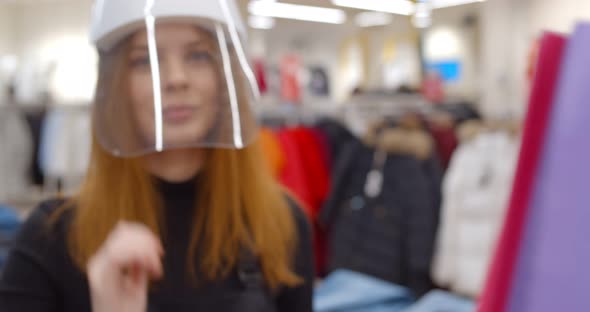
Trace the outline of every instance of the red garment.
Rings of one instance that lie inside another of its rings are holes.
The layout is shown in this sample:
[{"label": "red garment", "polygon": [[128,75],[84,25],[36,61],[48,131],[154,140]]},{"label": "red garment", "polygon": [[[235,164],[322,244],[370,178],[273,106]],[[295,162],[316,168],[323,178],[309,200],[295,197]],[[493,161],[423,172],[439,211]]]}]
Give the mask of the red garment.
[{"label": "red garment", "polygon": [[266,78],[266,72],[264,64],[261,60],[257,60],[254,64],[254,70],[258,85],[261,94],[265,94],[268,90],[268,88]]},{"label": "red garment", "polygon": [[297,129],[284,130],[279,133],[279,139],[284,147],[287,161],[281,176],[281,180],[284,186],[291,190],[303,203],[313,229],[313,234],[316,272],[320,274],[324,272],[327,264],[327,243],[325,231],[319,226],[318,217],[320,211],[328,195],[330,184],[329,168],[322,153],[322,144],[318,139],[317,135],[311,130],[304,128],[295,128]]},{"label": "red garment", "polygon": [[298,128],[293,130],[292,130],[298,143],[304,165],[307,184],[310,190],[311,197],[312,219],[317,221],[317,216],[326,198],[329,191],[329,175],[327,167],[321,153],[321,147],[316,137],[312,131],[304,128]]},{"label": "red garment", "polygon": [[296,55],[285,55],[282,60],[280,65],[281,77],[281,91],[282,99],[287,102],[291,103],[296,104],[301,102],[301,88],[299,80],[299,72],[301,68],[301,63],[299,59]]},{"label": "red garment", "polygon": [[551,112],[554,93],[567,38],[557,34],[545,33],[541,41],[536,73],[529,102],[529,106],[523,134],[522,145],[511,198],[504,225],[493,261],[490,268],[484,290],[479,301],[478,312],[504,312],[509,301],[509,296],[511,292],[512,277],[517,260],[524,226],[539,160],[545,138],[549,116]]},{"label": "red garment", "polygon": [[314,231],[314,250],[316,265],[316,272],[321,274],[325,271],[327,264],[327,240],[325,230],[319,225],[318,216],[330,190],[330,180],[328,168],[321,153],[321,146],[313,132],[311,130],[303,128],[293,129],[299,145],[304,165],[307,183],[309,187],[311,195],[311,220]]},{"label": "red garment", "polygon": [[539,44],[539,40],[538,39],[533,42],[533,43],[530,48],[530,49],[527,61],[528,61],[527,70],[527,81],[528,83],[532,83],[534,78],[536,67],[538,55]]},{"label": "red garment", "polygon": [[440,127],[433,124],[430,128],[431,135],[433,136],[437,149],[439,157],[444,169],[447,169],[453,154],[458,145],[458,140],[456,136],[455,129],[451,128]]},{"label": "red garment", "polygon": [[316,129],[310,130],[318,147],[318,152],[322,160],[322,173],[326,182],[325,187],[321,188],[322,192],[320,194],[321,202],[319,206],[314,225],[316,236],[316,244],[315,250],[317,266],[316,267],[316,271],[319,276],[323,276],[327,273],[328,261],[328,235],[326,229],[320,224],[319,215],[328,197],[331,190],[331,174],[332,162],[329,148],[328,139],[324,133]]},{"label": "red garment", "polygon": [[332,161],[332,157],[328,138],[324,132],[320,130],[316,129],[310,129],[315,138],[315,140],[318,144],[319,148],[319,151],[321,155],[325,165],[328,170],[328,175],[331,176],[331,172],[329,172],[331,167]]},{"label": "red garment", "polygon": [[431,73],[423,80],[422,90],[423,96],[429,101],[433,103],[443,103],[445,96],[443,86],[443,81],[438,73]]},{"label": "red garment", "polygon": [[304,209],[308,216],[313,216],[312,208],[313,202],[312,196],[307,183],[304,164],[302,156],[300,152],[299,146],[294,134],[289,130],[283,130],[278,132],[278,138],[285,154],[286,163],[279,177],[280,182],[294,194],[304,206]]}]

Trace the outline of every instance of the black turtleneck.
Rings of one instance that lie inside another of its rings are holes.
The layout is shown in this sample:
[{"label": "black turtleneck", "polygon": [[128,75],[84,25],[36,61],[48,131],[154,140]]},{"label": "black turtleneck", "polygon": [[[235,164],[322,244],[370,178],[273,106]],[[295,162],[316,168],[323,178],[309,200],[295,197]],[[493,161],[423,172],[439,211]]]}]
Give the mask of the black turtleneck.
[{"label": "black turtleneck", "polygon": [[[183,183],[170,183],[159,180],[157,184],[164,202],[165,232],[163,244],[166,252],[163,262],[165,273],[163,280],[156,284],[149,294],[148,311],[229,311],[251,312],[278,311],[312,311],[313,260],[310,233],[305,216],[300,209],[292,203],[292,209],[299,231],[299,243],[296,259],[296,272],[306,280],[301,287],[283,289],[277,293],[269,292],[262,281],[256,282],[259,274],[257,265],[248,267],[247,274],[238,267],[225,279],[212,282],[199,281],[197,285],[191,282],[186,269],[187,250],[190,239],[196,196],[196,179]],[[71,214],[64,214],[54,227],[48,227],[48,218],[64,202],[56,201],[49,201],[40,205],[24,224],[16,240],[0,280],[0,311],[36,312],[41,311],[61,311],[70,312],[91,311],[88,283],[85,276],[74,264],[67,251],[66,242],[66,234]]]}]

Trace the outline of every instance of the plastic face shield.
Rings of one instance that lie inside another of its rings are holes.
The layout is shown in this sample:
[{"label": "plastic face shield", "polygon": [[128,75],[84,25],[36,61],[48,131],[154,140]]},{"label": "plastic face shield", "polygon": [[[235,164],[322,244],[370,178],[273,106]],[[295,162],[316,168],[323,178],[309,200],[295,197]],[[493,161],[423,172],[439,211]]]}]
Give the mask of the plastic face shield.
[{"label": "plastic face shield", "polygon": [[[94,106],[94,123],[97,137],[102,146],[116,156],[133,157],[173,149],[198,147],[203,148],[244,148],[256,138],[258,130],[251,106],[259,97],[257,84],[241,43],[240,33],[236,23],[233,4],[225,0],[192,1],[170,0],[152,0],[100,1],[95,5],[94,20],[99,23],[114,12],[134,21],[122,25],[104,36],[97,43],[100,55],[99,75]],[[171,9],[176,3],[178,7]]]}]

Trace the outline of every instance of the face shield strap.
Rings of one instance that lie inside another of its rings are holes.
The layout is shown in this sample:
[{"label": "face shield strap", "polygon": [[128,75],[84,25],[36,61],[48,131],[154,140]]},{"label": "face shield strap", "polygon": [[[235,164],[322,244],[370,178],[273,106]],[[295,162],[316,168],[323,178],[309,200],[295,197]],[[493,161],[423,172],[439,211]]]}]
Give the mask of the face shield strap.
[{"label": "face shield strap", "polygon": [[157,152],[163,151],[163,126],[162,105],[161,88],[160,71],[156,41],[155,24],[155,18],[152,13],[152,11],[154,4],[154,0],[146,0],[145,11],[144,9],[148,43],[148,50],[152,75],[152,80],[154,93],[155,139],[155,148]]},{"label": "face shield strap", "polygon": [[244,146],[242,135],[240,120],[240,114],[235,84],[232,71],[231,60],[227,45],[227,42],[223,28],[219,23],[215,23],[216,32],[219,39],[220,50],[222,55],[223,64],[228,90],[232,114],[233,136],[235,146],[239,149],[243,148]]},{"label": "face shield strap", "polygon": [[219,0],[224,15],[227,22],[227,26],[239,60],[240,64],[245,75],[249,81],[253,93],[256,101],[260,100],[260,92],[257,81],[253,72],[247,61],[239,36],[232,17],[230,13],[228,3],[227,5],[227,0]]}]

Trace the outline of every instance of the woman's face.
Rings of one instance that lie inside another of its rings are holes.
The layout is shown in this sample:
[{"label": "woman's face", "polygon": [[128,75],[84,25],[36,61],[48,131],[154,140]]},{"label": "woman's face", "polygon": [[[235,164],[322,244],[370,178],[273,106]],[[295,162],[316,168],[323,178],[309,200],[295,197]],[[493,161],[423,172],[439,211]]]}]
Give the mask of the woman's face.
[{"label": "woman's face", "polygon": [[[188,24],[159,24],[156,28],[156,39],[161,85],[163,146],[185,146],[202,142],[211,130],[218,114],[221,89],[217,58],[216,42],[209,32]],[[148,45],[147,32],[143,30],[132,36],[131,48],[127,58],[128,74],[128,88],[133,112],[142,137],[149,144],[154,144],[156,124],[154,104],[154,92]]]}]

